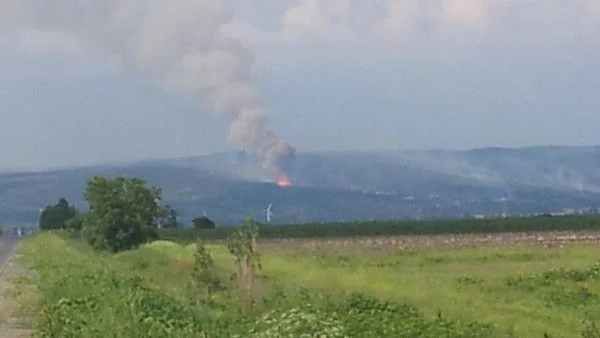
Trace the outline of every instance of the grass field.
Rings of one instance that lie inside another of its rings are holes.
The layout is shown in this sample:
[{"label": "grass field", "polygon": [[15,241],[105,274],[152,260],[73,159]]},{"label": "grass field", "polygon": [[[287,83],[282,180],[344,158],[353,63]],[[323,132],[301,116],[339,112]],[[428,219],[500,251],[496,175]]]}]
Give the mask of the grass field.
[{"label": "grass field", "polygon": [[600,253],[596,233],[571,233],[452,235],[341,239],[268,239],[261,242],[262,268],[255,295],[260,300],[252,313],[244,313],[244,298],[228,278],[235,269],[233,259],[223,245],[212,245],[208,247],[216,262],[217,272],[224,284],[223,289],[208,297],[203,289],[191,283],[195,246],[162,241],[151,243],[135,251],[113,255],[94,253],[82,244],[57,234],[40,233],[25,239],[20,253],[22,265],[37,272],[19,281],[23,290],[36,290],[35,297],[24,297],[23,303],[34,318],[40,337],[256,337],[301,337],[300,331],[307,337],[600,337],[593,321],[600,318]]}]

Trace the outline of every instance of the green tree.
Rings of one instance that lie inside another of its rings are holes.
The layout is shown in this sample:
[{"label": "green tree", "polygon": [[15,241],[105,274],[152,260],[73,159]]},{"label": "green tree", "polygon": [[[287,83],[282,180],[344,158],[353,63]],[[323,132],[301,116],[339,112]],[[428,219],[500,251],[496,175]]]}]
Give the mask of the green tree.
[{"label": "green tree", "polygon": [[180,226],[179,219],[179,215],[176,210],[174,210],[170,205],[166,205],[161,207],[160,214],[158,221],[158,226],[162,228],[176,228]]},{"label": "green tree", "polygon": [[90,208],[84,227],[84,235],[94,248],[114,252],[133,249],[142,244],[158,238],[156,220],[161,215],[159,203],[161,196],[161,190],[154,187],[146,187],[146,182],[139,178],[125,178],[120,176],[113,179],[108,179],[101,177],[95,177],[88,181],[85,193],[85,198]]},{"label": "green tree", "polygon": [[90,215],[87,213],[78,213],[76,216],[70,219],[66,222],[65,223],[64,228],[72,232],[76,233],[82,230],[85,224],[87,224]]},{"label": "green tree", "polygon": [[64,198],[60,198],[55,205],[50,205],[45,208],[40,215],[39,224],[40,229],[45,230],[58,229],[65,228],[67,222],[77,216],[78,212],[73,206],[69,205],[68,201]]},{"label": "green tree", "polygon": [[199,229],[214,229],[216,226],[215,222],[206,216],[201,216],[194,218],[192,221],[194,228]]}]

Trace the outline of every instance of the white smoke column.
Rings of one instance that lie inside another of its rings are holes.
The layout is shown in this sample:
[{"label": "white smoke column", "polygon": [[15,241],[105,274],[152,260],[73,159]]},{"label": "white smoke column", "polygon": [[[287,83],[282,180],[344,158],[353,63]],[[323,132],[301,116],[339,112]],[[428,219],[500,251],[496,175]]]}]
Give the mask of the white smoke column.
[{"label": "white smoke column", "polygon": [[228,138],[231,143],[247,151],[258,153],[267,169],[275,169],[278,158],[293,155],[294,149],[288,144],[280,141],[272,131],[268,130],[265,109],[260,95],[252,82],[253,55],[238,42],[224,35],[221,28],[232,19],[231,1],[226,0],[3,0],[0,4],[0,21],[13,32],[20,30],[35,30],[59,32],[75,38],[87,53],[118,56],[126,68],[153,77],[168,91],[197,95],[221,114],[226,115],[231,121]]}]

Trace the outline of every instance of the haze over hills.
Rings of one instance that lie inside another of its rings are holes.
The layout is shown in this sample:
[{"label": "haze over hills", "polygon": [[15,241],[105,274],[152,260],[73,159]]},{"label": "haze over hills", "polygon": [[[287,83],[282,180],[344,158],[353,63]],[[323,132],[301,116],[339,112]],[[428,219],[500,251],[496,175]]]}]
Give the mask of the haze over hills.
[{"label": "haze over hills", "polygon": [[220,224],[234,224],[249,215],[263,221],[267,204],[273,203],[273,223],[299,222],[439,217],[470,217],[475,215],[526,214],[560,212],[564,209],[594,209],[600,202],[600,147],[557,147],[506,148],[484,148],[466,151],[435,150],[421,151],[408,150],[369,152],[312,152],[300,153],[282,165],[294,183],[294,187],[277,187],[261,168],[258,160],[249,155],[232,152],[197,157],[146,161],[122,165],[96,166],[39,172],[0,174],[0,218],[6,223],[35,223],[41,208],[56,201],[60,197],[65,197],[79,208],[85,208],[83,193],[86,181],[94,175],[112,176],[119,175],[143,177],[150,183],[163,189],[164,201],[178,210],[185,222],[205,212]]}]

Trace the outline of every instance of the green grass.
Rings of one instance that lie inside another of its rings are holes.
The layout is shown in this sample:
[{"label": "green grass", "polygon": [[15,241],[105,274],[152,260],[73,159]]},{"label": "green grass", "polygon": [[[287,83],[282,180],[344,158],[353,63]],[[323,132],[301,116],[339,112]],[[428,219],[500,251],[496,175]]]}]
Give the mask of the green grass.
[{"label": "green grass", "polygon": [[348,336],[353,337],[545,337],[580,337],[586,321],[600,319],[600,269],[595,265],[600,255],[600,248],[591,246],[568,246],[564,248],[539,248],[529,247],[396,251],[384,252],[357,248],[315,251],[300,249],[263,249],[261,277],[257,293],[264,299],[255,314],[243,315],[240,295],[228,278],[235,269],[232,258],[225,247],[218,245],[208,246],[217,264],[217,274],[225,281],[227,289],[208,299],[201,297],[202,291],[190,283],[195,245],[181,245],[165,241],[154,242],[135,251],[111,255],[93,252],[85,245],[55,234],[41,233],[25,239],[20,250],[22,265],[38,272],[22,284],[28,291],[32,285],[36,290],[35,304],[29,304],[39,335],[45,337],[223,337],[238,335],[244,337],[276,337],[288,329],[297,334],[314,328],[314,334],[326,332],[326,337]]},{"label": "green grass", "polygon": [[[531,248],[526,247],[509,249],[459,249],[439,251],[431,250],[407,253],[379,253],[354,251],[315,254],[309,251],[267,256],[263,267],[266,274],[286,283],[296,283],[326,290],[344,290],[361,292],[383,299],[412,304],[431,316],[439,311],[453,318],[494,323],[504,332],[514,331],[518,337],[542,337],[544,333],[551,333],[553,337],[574,337],[582,330],[581,321],[600,318],[600,276],[579,282],[557,278],[549,285],[537,285],[531,290],[507,285],[507,279],[511,276],[532,276],[561,267],[574,270],[584,270],[600,260],[600,248],[588,246],[561,249]],[[585,304],[575,295],[583,289],[592,295]]]}]

